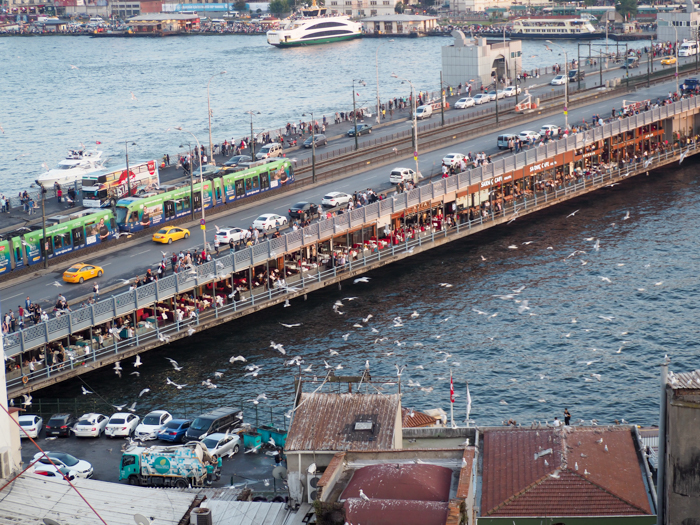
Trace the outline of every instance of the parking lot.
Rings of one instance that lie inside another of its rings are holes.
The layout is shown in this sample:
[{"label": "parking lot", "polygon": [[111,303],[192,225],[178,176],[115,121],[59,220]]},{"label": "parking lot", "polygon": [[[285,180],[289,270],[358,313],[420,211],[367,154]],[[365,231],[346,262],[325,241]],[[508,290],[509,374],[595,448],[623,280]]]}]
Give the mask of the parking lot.
[{"label": "parking lot", "polygon": [[[90,462],[94,470],[93,479],[104,481],[119,483],[119,475],[122,447],[127,442],[121,438],[77,438],[73,436],[66,438],[45,439],[42,432],[40,438],[34,441],[45,451],[69,453],[78,459]],[[263,451],[245,454],[242,450],[232,458],[225,456],[222,461],[221,479],[213,483],[211,487],[222,487],[232,484],[238,485],[247,482],[250,487],[256,490],[268,492],[272,490],[274,485],[272,475],[272,470],[275,465],[274,459]],[[22,458],[25,468],[31,461],[35,454],[39,451],[29,439],[22,439]],[[146,442],[146,445],[171,445],[166,442],[156,440]],[[280,481],[277,481],[277,489],[281,489]],[[265,480],[270,484],[265,486]]]}]

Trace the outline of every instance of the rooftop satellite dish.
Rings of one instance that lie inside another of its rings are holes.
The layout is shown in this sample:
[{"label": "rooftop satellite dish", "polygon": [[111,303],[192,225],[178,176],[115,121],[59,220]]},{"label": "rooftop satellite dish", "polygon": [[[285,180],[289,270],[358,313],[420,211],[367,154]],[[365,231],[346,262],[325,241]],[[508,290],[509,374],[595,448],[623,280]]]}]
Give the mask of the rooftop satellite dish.
[{"label": "rooftop satellite dish", "polygon": [[152,522],[146,517],[138,513],[134,515],[134,520],[137,525],[151,525]]},{"label": "rooftop satellite dish", "polygon": [[52,519],[48,518],[44,518],[42,522],[46,525],[60,525],[60,523]]},{"label": "rooftop satellite dish", "polygon": [[287,470],[284,466],[278,466],[273,469],[272,474],[275,479],[286,480],[287,478]]},{"label": "rooftop satellite dish", "polygon": [[308,473],[313,475],[316,471],[316,465],[317,464],[313,463],[308,467]]}]

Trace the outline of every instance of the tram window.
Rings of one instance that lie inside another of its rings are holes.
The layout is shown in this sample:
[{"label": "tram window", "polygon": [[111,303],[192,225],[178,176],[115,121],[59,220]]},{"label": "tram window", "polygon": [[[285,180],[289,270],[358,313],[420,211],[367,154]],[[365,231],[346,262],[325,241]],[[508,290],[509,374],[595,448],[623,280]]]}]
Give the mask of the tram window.
[{"label": "tram window", "polygon": [[242,179],[235,181],[235,193],[237,197],[243,196],[245,195],[244,182]]},{"label": "tram window", "polygon": [[260,174],[260,185],[261,189],[268,189],[269,187],[269,172],[264,172]]},{"label": "tram window", "polygon": [[109,221],[110,226],[112,230],[115,230],[116,228],[116,219],[113,217],[111,217]]},{"label": "tram window", "polygon": [[83,244],[84,244],[84,235],[83,228],[81,227],[77,227],[72,230],[73,246],[79,246]]},{"label": "tram window", "polygon": [[40,245],[41,251],[44,256],[48,253],[48,255],[52,255],[53,253],[53,245],[51,241],[51,238],[44,238],[46,239],[41,239]]},{"label": "tram window", "polygon": [[195,193],[193,196],[193,203],[195,208],[201,207],[201,194],[199,193]]},{"label": "tram window", "polygon": [[217,186],[215,190],[216,192],[216,200],[221,199],[221,188]]},{"label": "tram window", "polygon": [[245,183],[245,187],[246,191],[250,191],[252,188],[252,183],[253,177],[248,177],[250,178],[246,178]]},{"label": "tram window", "polygon": [[172,217],[175,213],[175,209],[176,203],[172,201],[167,201],[165,202],[164,203],[164,212],[166,219]]},{"label": "tram window", "polygon": [[70,233],[66,232],[68,233],[54,236],[54,245],[57,250],[60,249],[71,246]]},{"label": "tram window", "polygon": [[182,199],[183,207],[185,209],[190,209],[191,207],[191,201],[190,196],[187,196]]},{"label": "tram window", "polygon": [[252,181],[252,189],[255,190],[260,189],[259,176],[254,176],[249,179]]},{"label": "tram window", "polygon": [[131,223],[135,223],[139,222],[139,214],[137,210],[133,210],[129,215],[128,221],[127,222]]}]

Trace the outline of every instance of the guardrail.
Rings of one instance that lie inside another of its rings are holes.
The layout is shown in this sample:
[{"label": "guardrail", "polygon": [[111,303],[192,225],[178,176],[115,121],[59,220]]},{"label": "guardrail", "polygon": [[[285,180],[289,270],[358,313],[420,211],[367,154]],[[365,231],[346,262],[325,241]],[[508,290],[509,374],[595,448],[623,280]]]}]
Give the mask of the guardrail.
[{"label": "guardrail", "polygon": [[[66,337],[73,333],[109,321],[138,309],[175,296],[184,292],[300,248],[309,243],[326,239],[415,205],[493,178],[513,170],[537,163],[567,151],[583,148],[586,144],[628,131],[697,108],[700,98],[694,97],[661,107],[601,126],[513,155],[501,158],[490,164],[421,186],[409,192],[398,194],[393,198],[377,202],[327,220],[316,222],[307,227],[228,255],[181,273],[163,278],[155,282],[109,298],[11,334],[4,335],[5,357],[12,357],[26,351]],[[253,294],[247,299],[220,308],[214,300],[211,315],[217,317],[230,311],[235,311],[290,293],[287,289],[271,289],[259,294]],[[195,320],[174,323],[169,329],[161,329],[156,326],[153,334],[147,337],[136,335],[135,341],[115,342],[112,352],[119,353],[119,348],[173,332],[177,332],[193,323],[201,323],[198,316]],[[337,268],[312,276],[305,277],[319,283],[324,277],[337,276]],[[302,272],[301,285],[305,287],[305,278]],[[91,358],[96,359],[99,354],[95,351]],[[15,383],[8,380],[8,387]]]}]

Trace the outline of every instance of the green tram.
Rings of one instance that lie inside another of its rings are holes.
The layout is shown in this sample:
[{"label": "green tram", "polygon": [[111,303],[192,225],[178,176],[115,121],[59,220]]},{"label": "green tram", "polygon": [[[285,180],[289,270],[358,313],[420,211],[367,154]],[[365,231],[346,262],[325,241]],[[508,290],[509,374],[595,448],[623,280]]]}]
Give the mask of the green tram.
[{"label": "green tram", "polygon": [[205,209],[213,208],[263,192],[273,190],[294,183],[294,175],[291,160],[279,159],[257,165],[241,171],[221,175],[215,174],[203,181],[144,197],[132,197],[118,200],[116,207],[116,218],[117,226],[121,232],[135,232],[179,218],[200,210],[203,204]]}]

